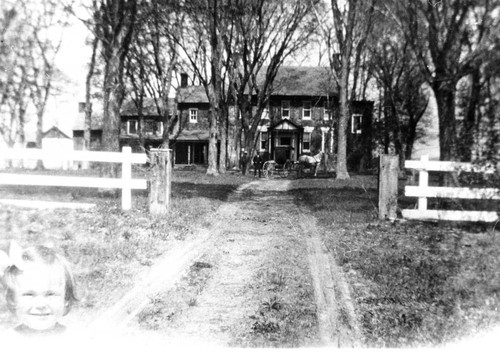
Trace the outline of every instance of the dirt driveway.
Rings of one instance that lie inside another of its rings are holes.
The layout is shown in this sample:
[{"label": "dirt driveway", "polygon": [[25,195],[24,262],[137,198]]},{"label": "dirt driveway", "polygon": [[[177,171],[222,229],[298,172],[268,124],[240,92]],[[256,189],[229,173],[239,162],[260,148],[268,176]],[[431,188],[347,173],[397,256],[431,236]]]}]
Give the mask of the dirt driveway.
[{"label": "dirt driveway", "polygon": [[152,267],[135,288],[99,317],[92,317],[90,326],[97,329],[125,329],[131,333],[149,331],[177,341],[194,341],[226,346],[321,346],[332,345],[342,347],[355,347],[359,332],[344,277],[320,240],[314,216],[298,204],[290,187],[291,180],[271,180],[263,179],[242,185],[213,216],[209,228],[199,229],[196,234],[168,252]]}]

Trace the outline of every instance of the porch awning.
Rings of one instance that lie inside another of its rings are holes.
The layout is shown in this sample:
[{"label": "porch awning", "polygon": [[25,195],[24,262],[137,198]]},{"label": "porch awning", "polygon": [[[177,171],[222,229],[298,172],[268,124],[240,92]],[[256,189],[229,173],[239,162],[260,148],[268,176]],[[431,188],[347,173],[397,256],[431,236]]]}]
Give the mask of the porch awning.
[{"label": "porch awning", "polygon": [[177,134],[171,135],[170,139],[173,141],[208,141],[209,139],[209,133],[208,131],[198,130],[184,130]]},{"label": "porch awning", "polygon": [[304,129],[291,121],[286,119],[284,119],[269,128],[269,130],[273,131],[296,131]]}]

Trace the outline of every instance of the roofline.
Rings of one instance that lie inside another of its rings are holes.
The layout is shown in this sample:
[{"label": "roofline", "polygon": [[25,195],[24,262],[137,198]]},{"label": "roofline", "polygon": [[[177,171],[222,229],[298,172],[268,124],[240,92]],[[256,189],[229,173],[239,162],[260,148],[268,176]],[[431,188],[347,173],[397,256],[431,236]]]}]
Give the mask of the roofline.
[{"label": "roofline", "polygon": [[42,137],[46,137],[44,136],[50,132],[50,131],[54,129],[56,130],[66,138],[68,139],[72,139],[72,137],[70,137],[60,129],[56,126],[53,126],[47,130],[46,131],[42,133]]},{"label": "roofline", "polygon": [[282,119],[276,123],[268,128],[270,130],[277,128],[275,127],[285,122],[287,122],[294,126],[295,127],[299,130],[304,129],[303,127],[296,124],[292,121],[289,119]]}]

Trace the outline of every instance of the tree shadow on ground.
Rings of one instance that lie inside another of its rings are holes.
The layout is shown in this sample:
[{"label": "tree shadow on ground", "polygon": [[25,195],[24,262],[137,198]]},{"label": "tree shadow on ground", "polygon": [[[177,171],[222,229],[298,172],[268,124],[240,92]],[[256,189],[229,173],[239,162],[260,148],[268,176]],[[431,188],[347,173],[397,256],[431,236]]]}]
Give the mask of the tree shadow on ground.
[{"label": "tree shadow on ground", "polygon": [[200,184],[185,182],[172,182],[172,197],[185,198],[194,198],[203,197],[207,198],[220,200],[224,201],[228,199],[228,196],[238,188],[238,185],[211,184]]}]

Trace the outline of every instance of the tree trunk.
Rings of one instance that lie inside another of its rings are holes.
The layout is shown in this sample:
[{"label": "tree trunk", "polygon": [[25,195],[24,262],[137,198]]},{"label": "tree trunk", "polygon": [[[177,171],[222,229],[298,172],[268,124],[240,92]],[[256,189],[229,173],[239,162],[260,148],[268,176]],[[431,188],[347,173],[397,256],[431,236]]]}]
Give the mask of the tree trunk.
[{"label": "tree trunk", "polygon": [[142,149],[145,149],[145,145],[144,130],[145,126],[144,122],[143,105],[143,93],[141,93],[141,97],[139,100],[139,104],[137,108],[138,116],[138,130],[139,144]]},{"label": "tree trunk", "polygon": [[347,99],[348,71],[347,62],[348,58],[343,58],[340,80],[339,81],[339,90],[340,112],[339,122],[337,134],[338,140],[336,173],[337,171],[336,179],[340,180],[349,179],[349,174],[347,170],[347,123],[349,116],[349,109]]},{"label": "tree trunk", "polygon": [[227,116],[228,112],[226,107],[222,109],[221,119],[219,125],[220,146],[219,165],[218,169],[220,174],[226,174],[227,149],[227,126],[226,122],[228,117]]},{"label": "tree trunk", "polygon": [[414,121],[410,121],[406,135],[405,142],[405,150],[404,157],[405,155],[405,160],[411,160],[413,150],[413,146],[416,138],[416,125]]},{"label": "tree trunk", "polygon": [[[120,82],[120,66],[118,54],[110,56],[112,58],[108,61],[105,74],[104,83],[103,101],[104,105],[103,118],[104,122],[103,131],[103,150],[117,152],[119,151],[119,132],[120,110],[122,99],[122,88]],[[103,174],[112,177],[117,177],[117,168],[115,164],[107,164],[103,170]]]},{"label": "tree trunk", "polygon": [[[98,41],[98,37],[95,37],[93,42],[91,59],[89,65],[89,69],[86,76],[85,107],[84,133],[84,143],[83,150],[91,150],[91,140],[92,118],[91,91],[91,83],[94,73],[96,57]],[[82,162],[82,169],[88,169],[88,162]]]},{"label": "tree trunk", "polygon": [[169,117],[170,111],[174,111],[173,110],[170,106],[168,100],[168,96],[165,100],[164,105],[166,108],[163,109],[162,122],[163,126],[162,143],[162,148],[165,149],[169,149],[170,147],[169,139],[170,125]]},{"label": "tree trunk", "polygon": [[479,68],[475,68],[471,77],[471,87],[468,99],[468,104],[464,118],[463,128],[462,128],[459,148],[460,150],[460,159],[465,162],[471,161],[472,155],[472,150],[474,143],[475,130],[477,115],[476,111],[479,103],[481,87],[480,80],[481,77]]},{"label": "tree trunk", "polygon": [[209,175],[218,176],[217,157],[217,136],[218,128],[217,124],[220,119],[221,111],[221,96],[222,92],[221,67],[221,49],[217,32],[219,28],[218,19],[218,0],[213,0],[210,5],[213,6],[212,17],[210,21],[210,47],[212,51],[212,55],[210,63],[211,81],[208,94],[211,107],[211,113],[209,117],[209,150],[207,174]]},{"label": "tree trunk", "polygon": [[[41,107],[37,108],[37,122],[36,127],[37,125],[36,134],[36,142],[37,148],[41,149],[42,147],[43,133],[43,119],[44,111]],[[39,159],[37,160],[36,169],[38,170],[42,170],[44,169],[43,160]]]},{"label": "tree trunk", "polygon": [[455,98],[456,94],[455,85],[453,82],[449,83],[445,83],[440,79],[437,76],[432,85],[436,100],[438,110],[439,122],[439,136],[440,156],[440,160],[445,161],[453,161],[457,159],[457,141],[455,115]]},{"label": "tree trunk", "polygon": [[[217,161],[217,126],[216,119],[210,116],[209,139],[208,163],[207,174],[209,175],[218,176]],[[216,115],[213,111],[211,115]]]}]

